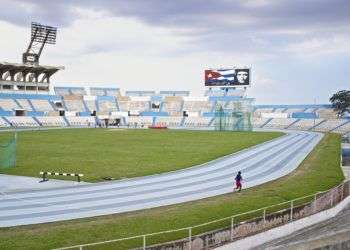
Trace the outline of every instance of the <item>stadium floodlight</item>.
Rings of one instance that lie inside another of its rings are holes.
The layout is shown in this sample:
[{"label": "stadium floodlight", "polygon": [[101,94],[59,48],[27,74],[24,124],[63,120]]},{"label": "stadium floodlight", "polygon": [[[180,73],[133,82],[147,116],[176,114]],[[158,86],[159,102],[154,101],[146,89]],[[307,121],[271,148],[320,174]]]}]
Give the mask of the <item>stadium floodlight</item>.
[{"label": "stadium floodlight", "polygon": [[40,56],[45,45],[46,44],[56,44],[57,28],[55,27],[42,25],[38,23],[32,21],[31,26],[31,37],[30,42],[27,49],[25,53],[23,53],[23,63],[26,64],[33,64],[38,65]]},{"label": "stadium floodlight", "polygon": [[55,44],[56,42],[57,27],[45,26],[38,23],[32,22],[31,27],[31,39],[36,42],[52,44]]}]

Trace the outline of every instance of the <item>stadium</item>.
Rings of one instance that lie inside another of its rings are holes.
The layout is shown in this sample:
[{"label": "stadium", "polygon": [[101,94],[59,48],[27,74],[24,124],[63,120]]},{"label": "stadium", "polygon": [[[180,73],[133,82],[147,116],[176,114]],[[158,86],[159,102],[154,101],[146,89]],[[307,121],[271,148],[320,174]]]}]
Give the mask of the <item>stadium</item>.
[{"label": "stadium", "polygon": [[[254,66],[236,66],[203,68],[203,95],[196,95],[187,90],[172,90],[166,84],[162,90],[129,90],[109,85],[105,87],[90,85],[58,84],[52,80],[68,67],[42,65],[40,59],[44,47],[56,44],[57,28],[32,22],[29,45],[23,54],[21,63],[0,62],[0,249],[222,249],[322,249],[328,247],[348,248],[350,243],[349,213],[350,191],[349,173],[350,121],[347,110],[341,114],[333,104],[255,104],[258,100],[248,94],[249,89],[254,87]],[[242,172],[242,190],[238,188],[237,177],[237,172]]]}]

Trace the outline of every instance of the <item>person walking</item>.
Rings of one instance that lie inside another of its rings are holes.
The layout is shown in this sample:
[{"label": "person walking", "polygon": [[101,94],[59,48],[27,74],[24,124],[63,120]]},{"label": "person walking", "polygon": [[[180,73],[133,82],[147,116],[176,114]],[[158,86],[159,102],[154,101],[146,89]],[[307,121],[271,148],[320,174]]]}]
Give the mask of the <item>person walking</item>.
[{"label": "person walking", "polygon": [[238,189],[239,193],[240,192],[242,188],[242,184],[241,183],[243,179],[241,173],[241,171],[239,171],[235,178],[236,184],[236,188],[234,188],[234,190]]}]

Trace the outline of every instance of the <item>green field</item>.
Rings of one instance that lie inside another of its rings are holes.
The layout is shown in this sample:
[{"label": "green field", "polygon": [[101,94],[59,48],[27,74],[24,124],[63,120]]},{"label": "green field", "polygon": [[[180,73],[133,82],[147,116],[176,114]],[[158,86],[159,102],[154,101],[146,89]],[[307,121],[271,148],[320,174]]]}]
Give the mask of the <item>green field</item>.
[{"label": "green field", "polygon": [[[188,227],[216,219],[282,202],[331,188],[341,182],[344,178],[340,165],[340,147],[341,139],[339,135],[333,134],[327,134],[296,171],[284,177],[260,186],[244,190],[240,193],[233,193],[187,203],[123,214],[45,224],[0,229],[0,249],[46,249],[113,239],[178,228]],[[124,249],[135,245],[127,245],[132,243],[126,242],[126,246],[122,243],[100,246],[87,249]],[[205,228],[201,230],[208,230],[223,226],[221,223],[212,227]],[[165,235],[163,240],[171,240],[170,235]],[[185,233],[177,236],[185,238]],[[134,242],[140,245],[141,241]],[[202,231],[196,230],[194,234]],[[148,239],[151,243],[153,239]]]},{"label": "green field", "polygon": [[[161,173],[180,169],[203,163],[263,142],[281,136],[283,133],[267,132],[230,132],[167,130],[143,130],[109,129],[68,129],[62,130],[57,129],[53,130],[33,131],[18,132],[17,163],[16,168],[2,169],[0,173],[38,177],[39,171],[65,172],[80,173],[84,174],[83,181],[94,182],[102,181],[102,177],[112,177],[116,179],[135,177]],[[0,133],[0,141],[5,141],[12,135],[8,133]]]}]

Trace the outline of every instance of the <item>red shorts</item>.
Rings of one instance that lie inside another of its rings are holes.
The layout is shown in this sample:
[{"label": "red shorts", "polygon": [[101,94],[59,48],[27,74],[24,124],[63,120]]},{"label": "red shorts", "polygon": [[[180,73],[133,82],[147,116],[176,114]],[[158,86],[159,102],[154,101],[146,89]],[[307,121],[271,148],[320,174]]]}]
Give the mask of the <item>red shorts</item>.
[{"label": "red shorts", "polygon": [[242,187],[241,182],[240,181],[236,181],[236,187],[237,189]]}]

